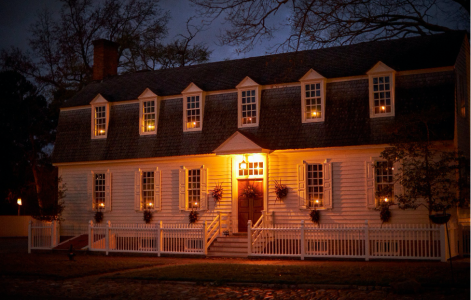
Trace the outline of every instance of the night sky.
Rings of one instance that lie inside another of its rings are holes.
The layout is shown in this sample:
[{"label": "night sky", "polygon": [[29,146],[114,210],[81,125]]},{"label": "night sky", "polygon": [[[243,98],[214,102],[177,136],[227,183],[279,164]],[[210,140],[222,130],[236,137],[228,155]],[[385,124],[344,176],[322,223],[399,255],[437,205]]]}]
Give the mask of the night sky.
[{"label": "night sky", "polygon": [[[36,18],[36,14],[45,7],[54,12],[58,12],[62,4],[57,0],[0,0],[0,48],[7,48],[14,46],[26,50],[28,49],[29,28]],[[225,46],[223,47],[217,45],[217,36],[224,25],[220,23],[223,20],[215,22],[205,31],[200,33],[194,40],[198,42],[204,42],[213,52],[210,58],[211,61],[218,61],[226,59],[235,59],[253,56],[258,56],[266,54],[268,50],[267,47],[276,43],[276,39],[262,45],[258,45],[255,49],[246,54],[237,54],[234,47]],[[160,5],[163,9],[170,11],[171,19],[168,24],[169,34],[169,40],[173,38],[180,33],[186,34],[186,30],[185,23],[188,18],[194,15],[195,11],[188,0],[161,0]],[[198,24],[197,19],[194,24]],[[279,36],[280,40],[283,37]]]}]

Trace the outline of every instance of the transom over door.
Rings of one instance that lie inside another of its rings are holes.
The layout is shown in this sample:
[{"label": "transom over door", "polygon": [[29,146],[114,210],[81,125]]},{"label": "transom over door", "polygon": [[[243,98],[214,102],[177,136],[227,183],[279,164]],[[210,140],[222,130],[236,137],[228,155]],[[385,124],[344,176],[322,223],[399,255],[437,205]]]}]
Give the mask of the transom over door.
[{"label": "transom over door", "polygon": [[[248,220],[252,220],[252,224],[258,221],[262,214],[261,212],[263,209],[263,182],[262,178],[257,180],[238,180],[238,232],[247,232],[247,224]],[[255,192],[248,196],[247,195],[246,191],[251,189]]]}]

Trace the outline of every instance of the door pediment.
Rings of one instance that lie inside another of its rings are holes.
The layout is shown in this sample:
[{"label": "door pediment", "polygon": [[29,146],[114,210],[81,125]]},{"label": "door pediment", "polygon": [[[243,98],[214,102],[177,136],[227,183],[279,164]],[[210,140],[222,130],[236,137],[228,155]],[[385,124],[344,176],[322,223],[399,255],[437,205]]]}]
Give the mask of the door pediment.
[{"label": "door pediment", "polygon": [[237,154],[254,153],[265,153],[271,151],[262,147],[255,142],[250,139],[243,134],[241,132],[237,131],[230,137],[225,141],[216,149],[213,152],[217,155]]}]

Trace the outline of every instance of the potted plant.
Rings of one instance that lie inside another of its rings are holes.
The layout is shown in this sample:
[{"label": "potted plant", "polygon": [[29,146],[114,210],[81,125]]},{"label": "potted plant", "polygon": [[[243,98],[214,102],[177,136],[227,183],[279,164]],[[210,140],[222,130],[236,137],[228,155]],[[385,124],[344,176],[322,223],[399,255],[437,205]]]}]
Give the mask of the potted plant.
[{"label": "potted plant", "polygon": [[223,189],[222,188],[220,184],[216,184],[215,188],[213,189],[211,193],[213,198],[216,203],[220,201],[222,198]]},{"label": "potted plant", "polygon": [[151,223],[151,222],[153,218],[153,214],[152,210],[148,209],[145,209],[143,212],[143,219],[147,225],[148,224]]},{"label": "potted plant", "polygon": [[287,186],[282,184],[281,181],[281,179],[279,182],[275,180],[274,179],[275,185],[276,202],[278,200],[280,200],[280,202],[283,198],[287,196],[288,190]]}]

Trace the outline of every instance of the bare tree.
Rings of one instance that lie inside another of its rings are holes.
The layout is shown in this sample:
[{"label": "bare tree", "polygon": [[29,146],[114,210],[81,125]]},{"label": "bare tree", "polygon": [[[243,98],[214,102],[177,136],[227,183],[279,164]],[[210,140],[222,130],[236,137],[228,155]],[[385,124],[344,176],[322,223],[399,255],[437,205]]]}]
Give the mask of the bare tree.
[{"label": "bare tree", "polygon": [[242,52],[250,51],[255,45],[265,39],[272,39],[277,31],[287,26],[291,29],[291,33],[287,36],[285,41],[277,45],[275,50],[289,51],[302,49],[354,43],[364,41],[374,41],[416,35],[423,35],[446,32],[453,30],[469,30],[469,20],[470,0],[309,0],[189,0],[197,5],[199,13],[210,20],[220,17],[224,18],[229,28],[223,31],[220,37],[222,44],[228,45],[239,46]]},{"label": "bare tree", "polygon": [[[172,41],[167,47],[163,41],[167,35],[167,25],[169,18],[169,12],[163,11],[158,5],[160,0],[60,0],[63,4],[58,16],[47,10],[41,12],[31,27],[30,44],[33,54],[22,53],[19,49],[2,50],[1,57],[4,68],[15,70],[29,77],[34,77],[39,83],[49,86],[53,92],[79,89],[91,80],[93,60],[93,40],[104,38],[118,43],[119,71],[134,71],[143,69],[167,67],[161,64],[150,64],[146,56],[140,56],[143,52],[151,53],[156,56],[162,55],[162,49],[175,46]],[[195,57],[191,62],[207,61],[209,53],[203,45],[187,45],[185,50],[190,52],[194,49],[203,51],[197,52],[202,58]]]},{"label": "bare tree", "polygon": [[160,68],[164,69],[169,68],[181,67],[205,62],[209,60],[209,56],[211,52],[206,45],[192,43],[197,34],[204,30],[204,25],[196,26],[191,24],[192,18],[189,18],[186,23],[187,35],[181,34],[177,35],[176,39],[165,46],[152,32],[143,34],[140,39],[138,44],[132,46],[126,54],[126,62],[125,69],[128,71],[133,71],[145,69],[150,70]]}]

